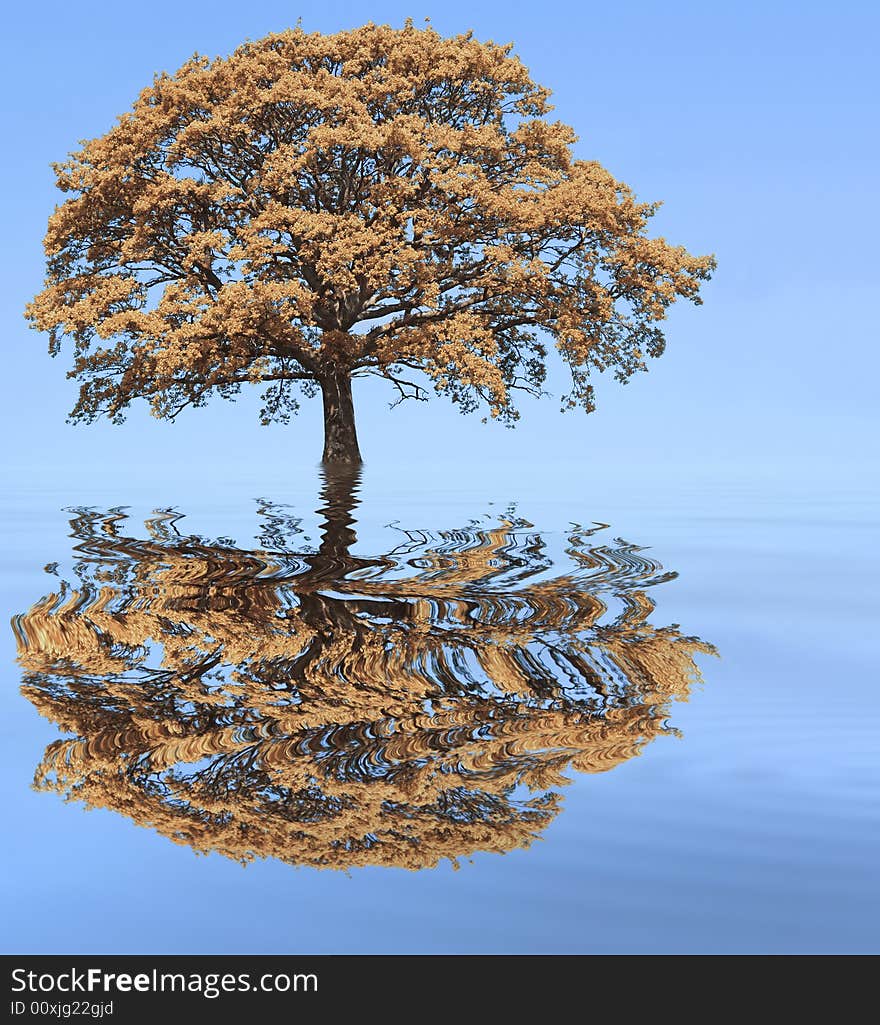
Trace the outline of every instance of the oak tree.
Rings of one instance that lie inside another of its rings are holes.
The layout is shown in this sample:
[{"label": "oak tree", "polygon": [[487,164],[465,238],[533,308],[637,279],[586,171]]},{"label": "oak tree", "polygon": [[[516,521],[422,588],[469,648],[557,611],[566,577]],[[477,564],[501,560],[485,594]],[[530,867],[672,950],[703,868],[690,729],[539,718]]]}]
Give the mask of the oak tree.
[{"label": "oak tree", "polygon": [[216,394],[230,398],[246,384],[265,384],[262,420],[286,420],[297,408],[297,394],[323,395],[326,462],[360,462],[352,395],[352,380],[372,374],[391,382],[399,398],[424,398],[432,387],[467,411],[481,407],[507,424],[516,419],[515,392],[543,393],[549,340],[555,344],[572,378],[562,407],[594,408],[589,373],[609,369],[623,382],[665,347],[660,323],[677,297],[695,301],[715,262],[645,233],[657,205],[641,202],[597,162],[573,158],[574,130],[550,117],[549,91],[535,83],[510,46],[478,41],[469,33],[449,38],[408,22],[403,29],[372,25],[328,35],[293,29],[242,45],[227,58],[193,57],[173,75],[160,74],[110,130],[55,166],[59,188],[69,196],[51,217],[45,241],[49,278],[26,312],[34,327],[49,333],[53,355],[66,335],[74,341],[72,376],[82,384],[72,419],[88,421],[103,413],[119,421],[134,398],[146,399],[157,417],[170,418]]}]

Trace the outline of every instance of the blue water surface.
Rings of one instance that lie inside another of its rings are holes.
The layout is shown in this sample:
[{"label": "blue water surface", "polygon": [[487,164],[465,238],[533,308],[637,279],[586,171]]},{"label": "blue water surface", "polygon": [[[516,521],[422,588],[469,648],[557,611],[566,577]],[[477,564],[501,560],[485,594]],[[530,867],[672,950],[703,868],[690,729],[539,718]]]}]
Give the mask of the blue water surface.
[{"label": "blue water surface", "polygon": [[[563,571],[572,523],[598,525],[590,544],[627,542],[674,577],[650,586],[655,626],[673,625],[715,647],[718,657],[696,655],[703,680],[668,708],[667,730],[605,772],[566,772],[571,782],[552,787],[562,807],[531,845],[504,854],[481,852],[417,871],[394,867],[314,868],[258,859],[245,867],[216,853],[201,856],[120,814],[31,789],[32,777],[47,745],[64,735],[23,696],[12,629],[5,632],[3,655],[3,801],[8,823],[2,875],[6,922],[4,950],[23,952],[836,952],[878,949],[880,821],[880,713],[876,699],[877,503],[864,479],[816,495],[796,481],[635,480],[626,474],[579,480],[552,464],[529,476],[501,465],[457,481],[454,465],[396,467],[387,462],[364,471],[354,525],[357,553],[387,553],[401,527],[435,534],[518,515],[544,537],[547,562],[540,578],[551,581]],[[129,531],[144,537],[143,521],[157,508],[181,511],[186,531],[252,548],[259,525],[257,497],[285,503],[302,517],[301,533],[317,543],[320,532],[318,471],[304,469],[293,478],[226,480],[212,488],[171,478],[162,485],[91,478],[61,491],[50,484],[28,488],[1,508],[6,549],[1,598],[7,623],[54,590],[74,556],[69,507],[129,507]]]}]

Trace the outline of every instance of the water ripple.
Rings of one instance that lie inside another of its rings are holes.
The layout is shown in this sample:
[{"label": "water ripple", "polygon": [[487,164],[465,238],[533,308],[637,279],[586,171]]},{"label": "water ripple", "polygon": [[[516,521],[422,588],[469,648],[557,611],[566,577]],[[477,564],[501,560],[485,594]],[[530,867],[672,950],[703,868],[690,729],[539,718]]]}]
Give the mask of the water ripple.
[{"label": "water ripple", "polygon": [[355,473],[324,479],[320,544],[315,551],[300,543],[301,521],[287,510],[260,500],[261,547],[247,550],[226,539],[184,534],[179,510],[157,510],[137,538],[124,508],[73,510],[74,582],[63,582],[13,621],[25,696],[67,736],[50,744],[36,771],[35,786],[90,805],[114,810],[180,843],[240,860],[271,856],[293,864],[342,868],[370,864],[423,868],[474,853],[527,847],[558,813],[566,772],[603,772],[634,756],[666,727],[671,702],[686,699],[699,674],[694,658],[714,649],[674,625],[654,626],[651,588],[674,577],[646,549],[617,538],[603,541],[607,524],[572,525],[565,538],[564,558],[554,558],[540,531],[514,515],[437,532],[393,525],[390,550],[369,559],[354,553],[359,480]]}]

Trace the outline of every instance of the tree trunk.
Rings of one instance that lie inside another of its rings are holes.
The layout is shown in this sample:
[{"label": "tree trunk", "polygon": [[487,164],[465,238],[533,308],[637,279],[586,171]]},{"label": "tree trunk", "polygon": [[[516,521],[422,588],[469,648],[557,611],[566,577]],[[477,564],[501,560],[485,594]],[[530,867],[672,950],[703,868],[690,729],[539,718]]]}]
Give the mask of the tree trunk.
[{"label": "tree trunk", "polygon": [[362,462],[356,434],[351,378],[347,372],[343,372],[320,379],[323,401],[325,435],[322,461],[326,464],[339,464],[358,465]]}]

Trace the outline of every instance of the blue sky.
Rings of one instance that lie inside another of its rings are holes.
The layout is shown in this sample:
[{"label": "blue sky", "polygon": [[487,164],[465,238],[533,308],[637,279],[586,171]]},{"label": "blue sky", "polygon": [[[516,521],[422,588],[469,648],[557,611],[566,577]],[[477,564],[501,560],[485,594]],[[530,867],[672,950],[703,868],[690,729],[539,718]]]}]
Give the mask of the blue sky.
[{"label": "blue sky", "polygon": [[479,38],[511,41],[536,80],[552,88],[557,116],[576,127],[578,157],[599,160],[646,200],[664,200],[655,231],[696,252],[715,252],[720,266],[700,308],[683,305],[669,318],[667,353],[627,387],[599,378],[597,413],[559,415],[557,402],[528,403],[516,431],[482,424],[439,399],[389,410],[390,392],[368,383],[356,394],[361,442],[368,465],[396,466],[420,463],[428,455],[476,474],[491,461],[536,468],[553,463],[585,470],[626,466],[638,472],[706,477],[792,474],[806,483],[876,470],[877,278],[878,71],[871,67],[880,21],[875,3],[745,3],[726,5],[678,3],[338,3],[182,3],[154,0],[149,4],[18,4],[6,14],[2,100],[9,150],[2,167],[6,240],[2,292],[6,372],[3,376],[4,460],[22,485],[108,471],[160,477],[182,452],[187,473],[214,477],[220,469],[312,466],[320,454],[319,402],[311,403],[289,427],[259,427],[256,397],[232,405],[218,401],[167,426],[138,411],[125,426],[65,426],[75,387],[64,380],[65,358],[49,359],[43,338],[27,328],[20,311],[43,280],[41,239],[56,197],[50,166],[84,138],[103,133],[159,69],[173,71],[194,52],[224,55],[242,41],[301,22],[307,30],[331,31],[372,21],[401,25],[408,15],[447,34],[471,28]]}]

